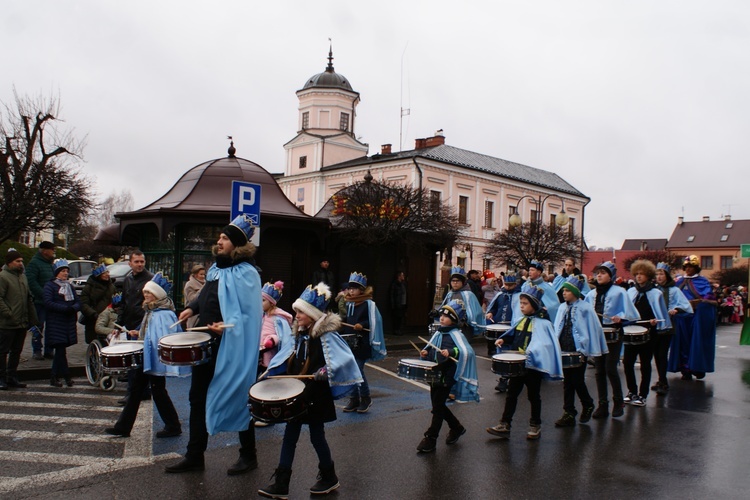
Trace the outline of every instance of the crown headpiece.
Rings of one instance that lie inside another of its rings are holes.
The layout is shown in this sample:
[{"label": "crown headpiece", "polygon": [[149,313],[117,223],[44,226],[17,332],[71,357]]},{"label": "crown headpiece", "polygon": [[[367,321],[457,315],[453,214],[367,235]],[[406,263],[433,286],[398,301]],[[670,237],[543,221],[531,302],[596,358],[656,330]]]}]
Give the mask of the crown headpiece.
[{"label": "crown headpiece", "polygon": [[363,289],[367,287],[367,276],[357,272],[352,272],[349,277],[349,284],[359,285]]},{"label": "crown headpiece", "polygon": [[153,282],[163,289],[166,294],[169,295],[172,289],[173,284],[159,271],[152,279]]},{"label": "crown headpiece", "polygon": [[262,295],[270,302],[275,305],[282,295],[284,283],[280,281],[276,281],[278,282],[272,283],[268,282],[263,285],[262,290]]}]

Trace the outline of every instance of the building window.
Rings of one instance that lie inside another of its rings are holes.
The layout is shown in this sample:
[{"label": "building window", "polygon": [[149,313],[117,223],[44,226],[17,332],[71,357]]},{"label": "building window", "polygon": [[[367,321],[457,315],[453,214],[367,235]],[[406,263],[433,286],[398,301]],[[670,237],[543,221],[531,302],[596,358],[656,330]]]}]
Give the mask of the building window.
[{"label": "building window", "polygon": [[731,269],[733,266],[733,260],[732,256],[721,256],[720,259],[720,263],[721,269]]},{"label": "building window", "polygon": [[349,127],[349,114],[347,113],[343,113],[343,111],[340,115],[340,127],[339,125],[340,130],[342,130],[347,131]]},{"label": "building window", "polygon": [[713,256],[702,256],[701,259],[701,268],[706,270],[713,269]]},{"label": "building window", "polygon": [[430,191],[430,207],[431,211],[436,212],[440,210],[441,202],[441,193],[438,191]]},{"label": "building window", "polygon": [[722,235],[720,239],[721,242],[725,242],[729,239],[729,235],[725,235],[727,234],[723,235]]},{"label": "building window", "polygon": [[731,229],[733,227],[733,223],[732,222],[728,222],[725,227],[727,229]]},{"label": "building window", "polygon": [[692,235],[687,238],[687,242],[693,242],[695,238],[695,237],[696,236]]},{"label": "building window", "polygon": [[530,213],[530,221],[535,223],[539,222],[539,212],[536,210],[531,210]]},{"label": "building window", "polygon": [[459,196],[459,201],[458,220],[459,224],[468,224],[468,197],[464,196]]},{"label": "building window", "polygon": [[302,186],[301,188],[298,188],[297,199],[297,201],[298,203],[306,201],[305,200],[305,190]]},{"label": "building window", "polygon": [[306,168],[307,164],[307,157],[305,156],[300,156],[299,161],[299,169]]},{"label": "building window", "polygon": [[490,201],[485,201],[485,221],[484,226],[487,228],[494,228],[494,202]]},{"label": "building window", "polygon": [[570,216],[568,223],[568,228],[569,234],[570,236],[574,236],[575,232],[575,219],[571,217]]},{"label": "building window", "polygon": [[309,111],[308,113],[307,111],[302,113],[302,129],[304,130],[309,128]]}]

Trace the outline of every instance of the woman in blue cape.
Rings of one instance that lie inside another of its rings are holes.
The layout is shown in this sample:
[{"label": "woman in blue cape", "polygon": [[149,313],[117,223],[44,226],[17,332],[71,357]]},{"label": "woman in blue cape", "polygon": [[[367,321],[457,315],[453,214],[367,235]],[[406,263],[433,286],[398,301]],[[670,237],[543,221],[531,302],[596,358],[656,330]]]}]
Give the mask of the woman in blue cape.
[{"label": "woman in blue cape", "polygon": [[257,491],[262,496],[272,498],[287,498],[297,442],[304,424],[309,426],[310,440],[317,454],[319,465],[318,481],[310,488],[310,494],[326,494],[340,487],[329,446],[325,437],[324,424],[336,419],[334,400],[350,392],[355,385],[363,381],[355,359],[348,346],[338,333],[342,322],[338,314],[325,312],[331,292],[326,283],[320,283],[314,288],[310,285],[292,305],[296,315],[292,330],[294,342],[282,342],[279,351],[270,362],[268,372],[270,376],[284,374],[313,376],[302,380],[306,384],[301,396],[307,404],[307,412],[287,423],[281,449],[279,464],[274,474],[275,482]]}]

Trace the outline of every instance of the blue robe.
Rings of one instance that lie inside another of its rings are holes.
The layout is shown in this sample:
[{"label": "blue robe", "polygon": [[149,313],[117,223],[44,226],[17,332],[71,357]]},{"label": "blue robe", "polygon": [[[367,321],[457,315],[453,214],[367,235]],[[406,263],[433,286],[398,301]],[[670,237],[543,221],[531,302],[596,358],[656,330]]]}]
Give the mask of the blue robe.
[{"label": "blue robe", "polygon": [[[614,324],[611,319],[614,316],[622,318],[622,324],[635,321],[640,320],[640,315],[624,289],[618,286],[613,284],[609,289],[604,299],[604,303],[602,323],[606,326]],[[596,288],[593,288],[585,297],[585,301],[595,307],[597,293]]]},{"label": "blue robe", "polygon": [[[530,341],[525,352],[527,357],[525,367],[542,372],[547,379],[558,380],[563,379],[561,352],[559,341],[552,324],[549,320],[535,316],[529,316],[531,322],[530,329],[532,333]],[[516,329],[527,316],[522,315],[512,326],[511,330],[500,336],[508,342],[516,336]]]},{"label": "blue robe", "polygon": [[691,277],[685,276],[678,279],[676,285],[682,292],[688,300],[703,300],[694,307],[694,315],[680,314],[674,316],[675,331],[670,348],[668,367],[668,371],[675,372],[686,370],[697,372],[714,372],[716,333],[716,305],[704,301],[715,300],[712,287],[709,280],[699,274]]},{"label": "blue robe", "polygon": [[[478,381],[475,352],[461,331],[457,328],[454,328],[448,332],[459,351],[459,355],[455,375],[455,385],[451,391],[455,396],[457,401],[467,402],[472,401],[478,402],[480,398],[478,391]],[[430,340],[430,343],[434,345],[440,350],[441,347],[443,332],[437,331]],[[432,349],[433,361],[437,360],[437,353],[435,349]]]},{"label": "blue robe", "polygon": [[[669,286],[667,289],[668,296],[667,305],[667,310],[670,311],[675,309],[691,315],[694,312],[692,306],[685,295],[677,286]],[[658,289],[663,292],[665,289],[663,287],[657,286]]]},{"label": "blue robe", "polygon": [[387,354],[383,330],[383,324],[382,317],[377,307],[373,301],[369,299],[365,301],[368,308],[369,330],[369,341],[371,348],[371,356],[370,360],[377,361],[384,359]]},{"label": "blue robe", "polygon": [[143,351],[143,371],[149,375],[186,377],[191,375],[191,366],[184,366],[166,365],[161,362],[158,353],[158,344],[160,339],[169,334],[182,332],[182,328],[179,324],[171,327],[170,326],[177,322],[177,316],[173,310],[164,308],[147,311],[142,324],[146,324],[146,332],[139,332],[139,339],[143,340],[144,344]]},{"label": "blue robe", "polygon": [[484,335],[486,327],[486,320],[484,312],[481,305],[472,291],[466,286],[457,292],[452,290],[447,293],[440,307],[448,304],[452,300],[456,300],[454,295],[458,294],[464,305],[467,318],[466,321],[471,326],[473,336]]},{"label": "blue robe", "polygon": [[213,435],[219,432],[242,431],[247,430],[250,422],[250,414],[247,408],[248,391],[255,381],[257,373],[261,329],[263,316],[260,279],[257,271],[250,263],[242,261],[228,268],[218,268],[216,264],[212,265],[207,274],[207,281],[219,280],[218,289],[220,309],[224,324],[235,325],[223,331],[214,377],[209,385],[206,406],[206,421],[208,432]]},{"label": "blue robe", "polygon": [[608,348],[601,324],[592,305],[582,300],[576,300],[572,305],[564,302],[560,305],[555,322],[555,332],[558,338],[562,332],[565,320],[569,308],[572,308],[571,318],[572,322],[572,331],[573,337],[577,351],[588,357],[597,357],[608,353]]}]

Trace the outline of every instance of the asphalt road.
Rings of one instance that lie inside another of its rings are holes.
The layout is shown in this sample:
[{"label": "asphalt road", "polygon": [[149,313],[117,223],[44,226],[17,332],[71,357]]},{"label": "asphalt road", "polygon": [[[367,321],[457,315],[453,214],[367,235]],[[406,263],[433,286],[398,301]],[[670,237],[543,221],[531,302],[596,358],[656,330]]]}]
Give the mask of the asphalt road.
[{"label": "asphalt road", "polygon": [[[403,498],[417,499],[488,498],[621,498],[639,496],[654,498],[747,498],[750,478],[746,471],[746,436],[750,435],[750,348],[737,346],[740,326],[720,327],[717,342],[717,372],[700,381],[681,381],[678,375],[670,376],[671,390],[667,397],[650,396],[645,408],[627,407],[625,416],[557,430],[552,423],[562,414],[562,382],[543,383],[542,437],[536,442],[524,439],[530,408],[522,393],[511,438],[505,442],[492,437],[483,430],[498,421],[505,395],[494,392],[495,379],[481,342],[476,345],[482,402],[451,405],[468,431],[455,446],[444,445],[445,427],[435,453],[422,456],[414,450],[430,420],[428,389],[395,376],[398,358],[415,356],[413,351],[391,352],[389,358],[366,369],[375,402],[367,415],[339,413],[338,421],[325,427],[342,487],[331,497],[364,499]],[[228,434],[211,437],[205,472],[174,475],[163,474],[163,466],[183,454],[188,436],[155,441],[152,434],[163,425],[148,404],[144,404],[131,439],[105,438],[101,431],[118,416],[112,401],[120,396],[121,386],[109,394],[81,383],[76,387],[61,392],[38,383],[27,392],[10,391],[0,395],[0,496],[7,498],[202,498],[254,498],[257,488],[267,484],[277,464],[283,425],[257,429],[259,469],[242,476],[228,477],[225,470],[237,458],[237,436]],[[298,445],[291,485],[291,498],[306,498],[317,473],[317,459],[305,432]],[[187,431],[187,380],[169,380],[168,386]],[[592,370],[587,375],[589,390],[595,394]]]}]

